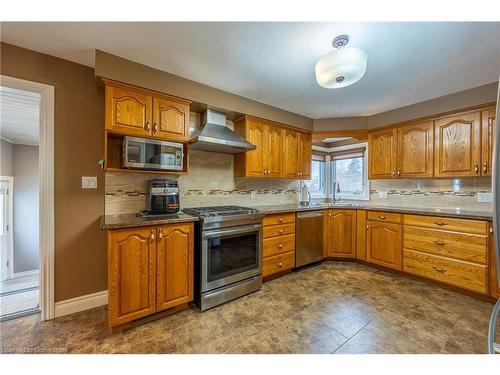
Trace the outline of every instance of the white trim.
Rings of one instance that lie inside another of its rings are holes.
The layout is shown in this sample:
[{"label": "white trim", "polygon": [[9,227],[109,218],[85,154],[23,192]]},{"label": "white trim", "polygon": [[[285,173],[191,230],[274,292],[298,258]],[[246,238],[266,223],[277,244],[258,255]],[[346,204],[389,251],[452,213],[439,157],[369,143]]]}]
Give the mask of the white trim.
[{"label": "white trim", "polygon": [[94,293],[62,301],[55,303],[55,318],[62,316],[71,314],[93,308],[105,305],[108,303],[108,290],[103,291]]},{"label": "white trim", "polygon": [[[2,260],[2,276],[4,271],[7,277],[2,280],[7,280],[13,278],[13,269],[14,265],[13,260],[13,234],[14,230],[13,213],[13,197],[14,193],[13,184],[14,176],[0,176],[0,180],[8,182],[8,189],[9,193],[8,202],[8,224],[9,222],[8,241],[9,247],[7,251],[6,258]],[[7,261],[9,265],[7,268]]]},{"label": "white trim", "polygon": [[39,270],[37,269],[33,270],[31,270],[19,272],[16,272],[12,274],[12,279],[16,279],[30,276],[34,276],[39,274]]},{"label": "white trim", "polygon": [[40,178],[39,182],[40,205],[39,209],[40,241],[40,298],[41,320],[48,320],[54,318],[54,116],[55,90],[54,86],[39,83],[2,75],[0,75],[0,85],[7,87],[41,93],[40,110],[39,172]]}]

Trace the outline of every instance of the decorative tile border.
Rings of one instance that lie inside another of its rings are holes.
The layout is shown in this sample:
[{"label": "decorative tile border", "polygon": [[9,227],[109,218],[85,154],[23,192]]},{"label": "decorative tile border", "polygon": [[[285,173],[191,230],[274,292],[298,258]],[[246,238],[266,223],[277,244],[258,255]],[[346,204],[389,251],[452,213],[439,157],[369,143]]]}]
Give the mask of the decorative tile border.
[{"label": "decorative tile border", "polygon": [[[449,191],[451,190],[443,191],[427,191],[413,190],[409,191],[403,190],[387,190],[387,195],[391,195],[396,196],[398,195],[403,196],[415,196],[419,195],[428,196],[448,196],[471,197],[476,197],[478,193],[487,193],[492,192],[487,190],[481,191]],[[378,195],[382,190],[370,190],[370,195]]]}]

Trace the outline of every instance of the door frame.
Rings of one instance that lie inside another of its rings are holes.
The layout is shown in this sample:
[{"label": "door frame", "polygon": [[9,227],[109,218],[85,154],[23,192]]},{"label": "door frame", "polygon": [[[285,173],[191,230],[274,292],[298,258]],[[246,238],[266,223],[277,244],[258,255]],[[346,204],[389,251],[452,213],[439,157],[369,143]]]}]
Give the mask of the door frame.
[{"label": "door frame", "polygon": [[55,90],[54,86],[3,75],[0,75],[0,85],[16,89],[25,90],[41,94],[40,109],[39,173],[39,229],[40,233],[39,242],[40,280],[40,307],[42,320],[49,320],[54,318],[54,228],[54,118]]},{"label": "door frame", "polygon": [[[9,246],[7,250],[5,259],[2,258],[1,266],[2,270],[2,275],[6,274],[6,280],[13,278],[13,179],[15,179],[11,176],[4,176],[0,176],[0,181],[6,181],[8,184],[8,192],[9,190],[8,199],[8,221],[9,225],[8,238],[8,242]],[[8,262],[9,266],[7,267],[4,261]]]}]

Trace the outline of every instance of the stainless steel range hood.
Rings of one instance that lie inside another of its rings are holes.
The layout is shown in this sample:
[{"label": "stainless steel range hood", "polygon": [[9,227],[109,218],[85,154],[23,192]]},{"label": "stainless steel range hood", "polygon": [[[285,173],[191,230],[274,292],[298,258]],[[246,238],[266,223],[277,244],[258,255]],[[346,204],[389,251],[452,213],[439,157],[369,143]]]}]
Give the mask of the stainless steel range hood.
[{"label": "stainless steel range hood", "polygon": [[224,113],[208,109],[202,113],[201,120],[202,126],[199,130],[195,131],[193,135],[190,139],[190,149],[233,154],[256,149],[256,146],[250,143],[243,138],[239,136],[226,126],[226,116]]}]

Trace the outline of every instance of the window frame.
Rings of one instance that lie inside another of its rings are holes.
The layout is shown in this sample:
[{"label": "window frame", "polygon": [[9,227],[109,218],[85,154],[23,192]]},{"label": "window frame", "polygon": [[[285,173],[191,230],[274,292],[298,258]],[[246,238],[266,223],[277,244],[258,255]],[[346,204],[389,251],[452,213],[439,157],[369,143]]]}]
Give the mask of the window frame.
[{"label": "window frame", "polygon": [[[329,185],[327,174],[328,176],[327,168],[328,170],[328,162],[325,157],[325,161],[316,160],[312,159],[311,162],[311,180],[307,180],[310,181],[312,180],[312,163],[315,161],[323,164],[323,168],[322,179],[324,181],[321,181],[321,172],[320,175],[320,183],[323,182],[322,185],[322,190],[320,191],[316,191],[314,192],[310,191],[311,197],[312,198],[326,198],[328,195],[328,183]],[[305,183],[307,184],[306,180]]]}]

